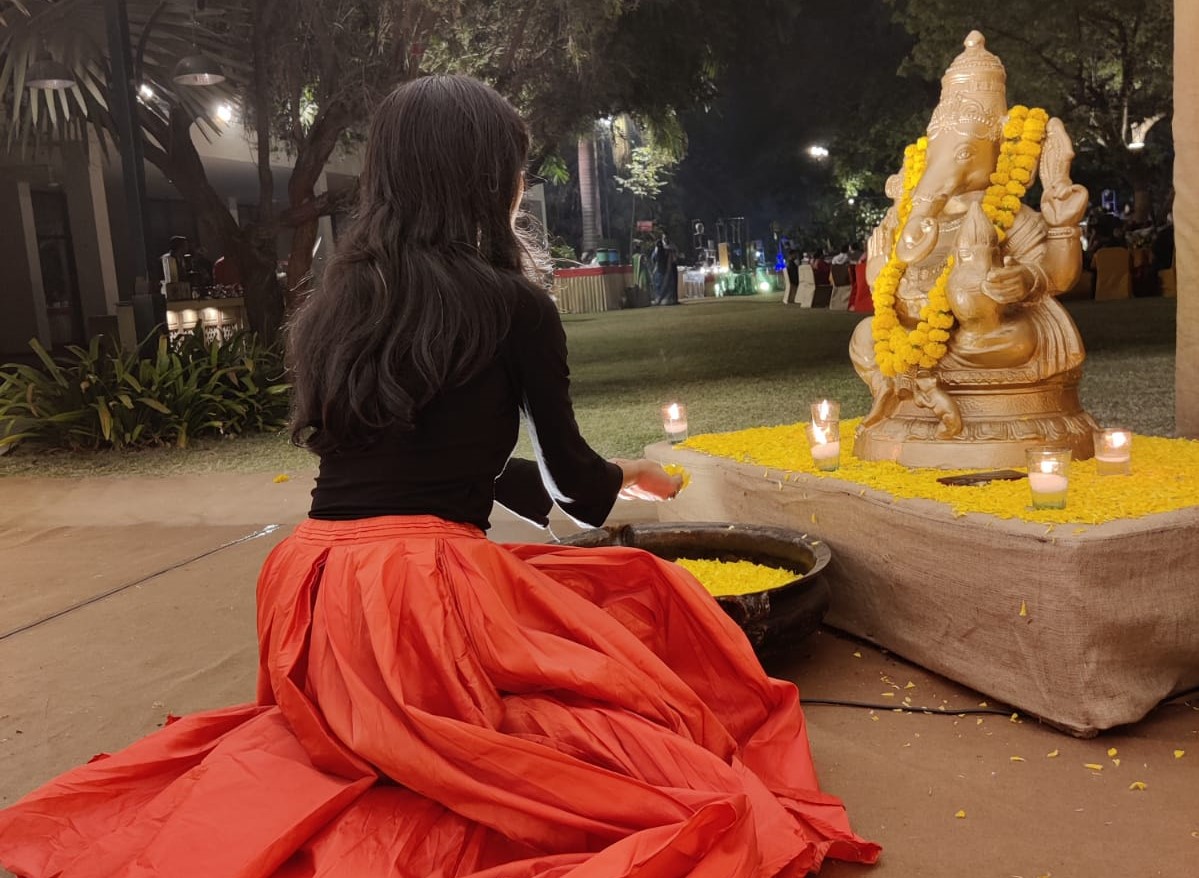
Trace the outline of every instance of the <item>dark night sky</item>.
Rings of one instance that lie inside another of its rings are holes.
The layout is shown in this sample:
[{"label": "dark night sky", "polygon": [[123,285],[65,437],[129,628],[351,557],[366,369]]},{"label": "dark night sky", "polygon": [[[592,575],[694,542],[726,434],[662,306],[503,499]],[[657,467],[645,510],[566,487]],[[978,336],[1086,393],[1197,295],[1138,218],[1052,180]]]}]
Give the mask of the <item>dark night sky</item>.
[{"label": "dark night sky", "polygon": [[896,90],[903,92],[897,101],[909,107],[927,106],[930,86],[918,79],[898,76],[896,72],[911,45],[911,37],[891,20],[891,10],[880,0],[805,0],[794,5],[794,21],[759,23],[759,52],[742,58],[726,71],[721,83],[721,97],[709,111],[689,113],[685,121],[689,136],[689,153],[676,174],[677,185],[665,197],[672,210],[712,222],[717,216],[746,216],[752,238],[761,236],[773,220],[785,227],[811,224],[810,207],[815,193],[832,186],[832,161],[816,162],[805,151],[817,142],[834,148],[839,139],[852,138],[857,128],[865,135],[886,109],[895,112]]}]

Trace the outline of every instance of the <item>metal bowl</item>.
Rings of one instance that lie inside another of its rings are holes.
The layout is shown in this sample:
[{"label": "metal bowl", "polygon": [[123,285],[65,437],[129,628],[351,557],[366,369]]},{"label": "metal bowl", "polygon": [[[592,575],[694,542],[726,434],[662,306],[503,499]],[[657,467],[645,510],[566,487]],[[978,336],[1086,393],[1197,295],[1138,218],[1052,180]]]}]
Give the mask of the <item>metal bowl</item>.
[{"label": "metal bowl", "polygon": [[670,561],[683,557],[727,561],[743,560],[774,567],[781,567],[801,572],[797,578],[767,590],[743,595],[716,597],[717,602],[743,630],[759,655],[777,652],[799,641],[819,626],[829,606],[829,590],[821,574],[832,556],[827,544],[791,530],[771,527],[713,522],[709,523],[672,523],[623,525],[584,531],[562,540],[562,544],[583,547],[625,546],[639,548]]}]

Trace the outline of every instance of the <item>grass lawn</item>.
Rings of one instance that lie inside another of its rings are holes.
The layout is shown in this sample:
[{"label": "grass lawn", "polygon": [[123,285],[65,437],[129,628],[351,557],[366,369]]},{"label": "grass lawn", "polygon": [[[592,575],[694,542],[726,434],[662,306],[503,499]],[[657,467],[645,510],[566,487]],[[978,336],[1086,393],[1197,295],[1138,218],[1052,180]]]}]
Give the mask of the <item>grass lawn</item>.
[{"label": "grass lawn", "polygon": [[[860,315],[780,306],[778,295],[715,300],[682,306],[564,317],[571,353],[573,395],[582,432],[606,456],[638,456],[644,446],[661,438],[660,406],[673,400],[687,403],[692,434],[806,420],[811,399],[826,397],[841,399],[843,418],[861,416],[869,409],[870,397],[848,362],[847,343]],[[1113,302],[1067,304],[1082,332],[1088,354],[1082,391],[1084,406],[1102,423],[1123,425],[1145,434],[1172,435],[1174,424],[1175,299],[1145,299]],[[313,457],[290,446],[283,436],[259,436],[202,443],[186,450],[162,449],[131,453],[65,454],[20,450],[0,458],[0,475],[77,476],[218,471],[296,472],[314,467]]]}]

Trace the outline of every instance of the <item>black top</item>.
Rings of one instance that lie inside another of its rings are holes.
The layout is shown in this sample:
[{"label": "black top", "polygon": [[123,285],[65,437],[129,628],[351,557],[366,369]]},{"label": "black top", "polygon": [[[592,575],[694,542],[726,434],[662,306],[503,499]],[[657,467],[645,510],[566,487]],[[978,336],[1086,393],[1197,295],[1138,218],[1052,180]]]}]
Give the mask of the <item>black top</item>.
[{"label": "black top", "polygon": [[[494,500],[533,522],[546,525],[552,497],[571,518],[596,527],[604,522],[622,485],[622,471],[592,450],[579,433],[570,397],[565,334],[552,299],[543,293],[522,287],[516,296],[509,333],[492,364],[465,385],[443,392],[419,412],[414,431],[390,431],[369,449],[326,454],[322,457],[309,517],[326,520],[346,520],[388,515],[432,515],[486,529]],[[523,412],[539,463],[508,459],[515,445]]]}]

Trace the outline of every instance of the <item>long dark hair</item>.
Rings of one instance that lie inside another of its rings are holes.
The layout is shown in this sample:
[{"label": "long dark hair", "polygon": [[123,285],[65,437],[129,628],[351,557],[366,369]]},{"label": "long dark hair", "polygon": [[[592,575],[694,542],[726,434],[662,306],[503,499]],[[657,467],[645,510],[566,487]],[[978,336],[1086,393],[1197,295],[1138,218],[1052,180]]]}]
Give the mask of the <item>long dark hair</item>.
[{"label": "long dark hair", "polygon": [[294,387],[292,440],[320,453],[368,446],[388,430],[412,430],[419,410],[442,390],[463,384],[493,360],[510,324],[511,290],[524,283],[533,250],[512,224],[530,144],[528,129],[513,107],[489,86],[465,76],[429,76],[398,87],[378,106],[367,141],[356,216],[317,288],[299,310],[289,330],[289,359]]}]

